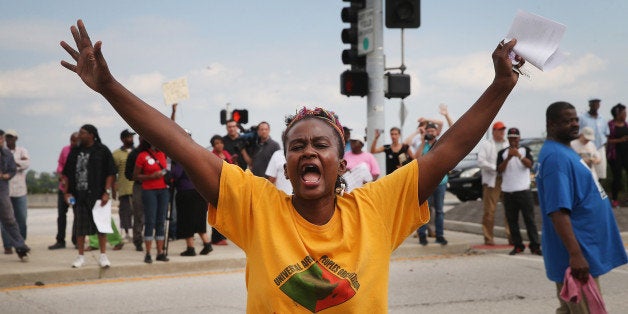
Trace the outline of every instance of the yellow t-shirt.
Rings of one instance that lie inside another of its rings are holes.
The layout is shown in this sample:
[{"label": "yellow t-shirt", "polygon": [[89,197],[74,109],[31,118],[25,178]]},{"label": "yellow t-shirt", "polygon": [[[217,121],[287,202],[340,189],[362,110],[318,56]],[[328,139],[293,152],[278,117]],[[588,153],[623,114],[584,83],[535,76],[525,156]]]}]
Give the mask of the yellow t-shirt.
[{"label": "yellow t-shirt", "polygon": [[248,294],[247,309],[248,313],[303,313],[320,311],[345,313],[354,312],[361,313],[386,312],[390,255],[413,231],[430,219],[427,204],[418,205],[418,165],[415,161],[391,174],[342,196],[337,196],[335,211],[329,222],[321,226],[311,224],[299,215],[291,204],[291,197],[278,189],[268,180],[254,176],[249,170],[245,172],[236,166],[223,163],[220,185],[220,192],[217,209],[209,205],[208,222],[246,252],[247,257],[246,280]]}]

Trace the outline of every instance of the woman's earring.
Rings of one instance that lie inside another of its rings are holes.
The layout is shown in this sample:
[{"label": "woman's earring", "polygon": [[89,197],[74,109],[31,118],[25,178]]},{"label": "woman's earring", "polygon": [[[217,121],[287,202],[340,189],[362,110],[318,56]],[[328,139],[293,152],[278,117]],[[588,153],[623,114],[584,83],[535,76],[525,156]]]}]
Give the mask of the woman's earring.
[{"label": "woman's earring", "polygon": [[335,193],[341,196],[343,196],[346,189],[346,187],[345,183],[341,183],[337,188],[336,186]]}]

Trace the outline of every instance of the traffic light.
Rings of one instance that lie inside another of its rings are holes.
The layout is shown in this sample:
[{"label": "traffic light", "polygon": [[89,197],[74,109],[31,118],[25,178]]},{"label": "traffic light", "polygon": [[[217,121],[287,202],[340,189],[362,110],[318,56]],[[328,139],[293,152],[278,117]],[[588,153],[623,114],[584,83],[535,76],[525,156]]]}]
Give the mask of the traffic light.
[{"label": "traffic light", "polygon": [[364,96],[368,94],[368,75],[365,70],[366,64],[366,56],[358,54],[358,12],[365,7],[366,0],[342,0],[346,2],[350,2],[350,6],[343,8],[341,12],[341,18],[343,22],[350,24],[348,28],[344,28],[341,33],[342,42],[351,46],[347,49],[343,49],[341,57],[343,64],[351,65],[351,69],[344,72],[340,75],[341,94],[348,96]]},{"label": "traffic light", "polygon": [[238,109],[232,111],[232,119],[239,124],[247,124],[248,122],[248,110]]},{"label": "traffic light", "polygon": [[224,108],[220,113],[220,124],[225,125],[227,121],[233,119],[236,123],[241,124],[247,124],[248,122],[248,110],[244,109],[236,109],[231,112],[231,116],[228,120],[227,117],[227,112]]},{"label": "traffic light", "polygon": [[350,27],[342,30],[341,35],[342,42],[350,45],[350,48],[342,51],[342,61],[344,64],[351,65],[353,69],[360,68],[364,68],[366,63],[366,56],[359,56],[357,47],[358,41],[358,28],[357,24],[358,20],[358,14],[360,9],[364,8],[365,0],[343,0],[351,3],[349,7],[344,7],[341,12],[341,18],[343,22],[350,24]]},{"label": "traffic light", "polygon": [[420,25],[420,0],[386,0],[385,11],[386,18],[385,24],[387,28],[418,28]]},{"label": "traffic light", "polygon": [[403,99],[410,95],[410,76],[406,74],[396,74],[386,73],[385,76],[386,77],[385,84],[385,98],[399,98]]},{"label": "traffic light", "polygon": [[360,70],[346,70],[341,74],[340,79],[340,84],[341,94],[348,96],[360,96],[362,97],[368,95],[368,75],[366,71]]},{"label": "traffic light", "polygon": [[221,125],[225,125],[227,122],[227,111],[224,109],[220,111],[220,121]]}]

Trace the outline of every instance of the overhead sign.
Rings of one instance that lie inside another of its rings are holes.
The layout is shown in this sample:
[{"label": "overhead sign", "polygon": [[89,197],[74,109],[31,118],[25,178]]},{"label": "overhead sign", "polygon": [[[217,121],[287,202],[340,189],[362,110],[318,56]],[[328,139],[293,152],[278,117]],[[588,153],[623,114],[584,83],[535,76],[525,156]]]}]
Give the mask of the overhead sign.
[{"label": "overhead sign", "polygon": [[374,10],[370,8],[360,10],[358,14],[358,40],[357,44],[358,48],[358,55],[363,55],[367,54],[373,50],[374,41],[373,37],[374,27]]},{"label": "overhead sign", "polygon": [[170,105],[181,102],[180,101],[189,99],[189,92],[187,84],[187,78],[183,77],[178,79],[163,83],[162,88],[166,105]]}]

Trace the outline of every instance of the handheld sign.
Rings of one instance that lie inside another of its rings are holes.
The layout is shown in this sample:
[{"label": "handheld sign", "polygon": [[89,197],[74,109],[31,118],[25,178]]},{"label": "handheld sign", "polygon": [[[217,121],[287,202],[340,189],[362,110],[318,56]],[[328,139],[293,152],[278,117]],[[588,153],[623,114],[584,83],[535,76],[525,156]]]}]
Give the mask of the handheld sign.
[{"label": "handheld sign", "polygon": [[187,78],[183,77],[178,79],[163,83],[162,88],[166,105],[170,105],[181,102],[180,101],[189,99],[189,92],[187,84]]}]

